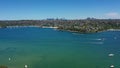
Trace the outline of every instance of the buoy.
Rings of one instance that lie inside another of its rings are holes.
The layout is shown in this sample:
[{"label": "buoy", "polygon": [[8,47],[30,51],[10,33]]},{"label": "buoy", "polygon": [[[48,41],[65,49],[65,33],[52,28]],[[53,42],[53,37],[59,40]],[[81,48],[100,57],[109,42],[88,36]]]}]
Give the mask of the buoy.
[{"label": "buoy", "polygon": [[28,68],[28,66],[26,65],[23,67]]},{"label": "buoy", "polygon": [[109,54],[110,55],[107,55],[111,57],[115,55],[113,54]]},{"label": "buoy", "polygon": [[110,68],[114,68],[114,65],[111,65]]},{"label": "buoy", "polygon": [[12,58],[7,59],[10,61],[11,59]]}]

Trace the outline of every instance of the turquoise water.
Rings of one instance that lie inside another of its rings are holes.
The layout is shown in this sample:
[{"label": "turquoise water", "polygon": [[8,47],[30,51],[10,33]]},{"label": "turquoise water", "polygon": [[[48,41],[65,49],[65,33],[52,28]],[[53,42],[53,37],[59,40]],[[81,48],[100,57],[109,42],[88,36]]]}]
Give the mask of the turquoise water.
[{"label": "turquoise water", "polygon": [[[115,65],[115,68],[119,68],[120,66],[120,32],[118,31],[110,31],[98,33],[90,34],[83,34],[75,33],[64,31],[60,31],[53,29],[47,29],[31,27],[27,28],[26,27],[22,27],[20,28],[12,28],[0,29],[0,65],[6,65],[10,68],[24,68],[24,65],[28,65],[28,68],[110,68],[108,67],[112,64]],[[115,56],[111,57],[110,57],[107,55],[111,53],[115,54]],[[10,57],[10,61],[9,59]]]}]

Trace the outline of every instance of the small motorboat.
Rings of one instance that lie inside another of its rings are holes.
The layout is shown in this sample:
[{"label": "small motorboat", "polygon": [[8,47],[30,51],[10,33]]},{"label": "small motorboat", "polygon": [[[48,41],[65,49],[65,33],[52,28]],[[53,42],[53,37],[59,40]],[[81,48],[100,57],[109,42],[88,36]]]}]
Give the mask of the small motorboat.
[{"label": "small motorboat", "polygon": [[112,65],[111,64],[110,68],[114,68],[116,66]]},{"label": "small motorboat", "polygon": [[10,61],[11,59],[12,58],[7,59]]},{"label": "small motorboat", "polygon": [[25,64],[24,68],[28,68],[27,64],[26,66]]},{"label": "small motorboat", "polygon": [[107,56],[113,57],[114,55],[115,54],[110,54]]}]

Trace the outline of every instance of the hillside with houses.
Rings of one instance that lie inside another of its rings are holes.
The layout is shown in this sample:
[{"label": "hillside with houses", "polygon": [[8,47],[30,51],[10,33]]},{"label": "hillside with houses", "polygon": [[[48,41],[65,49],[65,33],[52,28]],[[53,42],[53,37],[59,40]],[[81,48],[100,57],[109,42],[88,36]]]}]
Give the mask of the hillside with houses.
[{"label": "hillside with houses", "polygon": [[91,33],[103,31],[110,29],[120,29],[120,19],[100,19],[86,18],[88,19],[73,20],[59,19],[55,19],[39,20],[4,20],[0,21],[0,26],[1,28],[5,28],[13,26],[19,26],[17,27],[22,26],[31,26],[46,27],[55,27],[60,30],[64,30],[76,32],[85,33]]}]

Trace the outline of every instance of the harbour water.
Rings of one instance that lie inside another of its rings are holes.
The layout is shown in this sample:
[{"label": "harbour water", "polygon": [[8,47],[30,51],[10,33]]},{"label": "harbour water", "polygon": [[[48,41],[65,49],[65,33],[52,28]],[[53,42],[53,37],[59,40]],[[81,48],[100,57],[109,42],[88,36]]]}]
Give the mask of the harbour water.
[{"label": "harbour water", "polygon": [[[0,65],[5,65],[9,67],[10,68],[24,68],[24,67],[26,64],[28,68],[110,68],[110,65],[114,65],[116,67],[114,68],[119,68],[120,66],[120,31],[109,31],[97,33],[87,34],[74,33],[65,31],[61,31],[49,28],[28,27],[27,27],[22,27],[18,28],[0,28]],[[114,54],[114,56],[109,56],[109,54]]]}]

